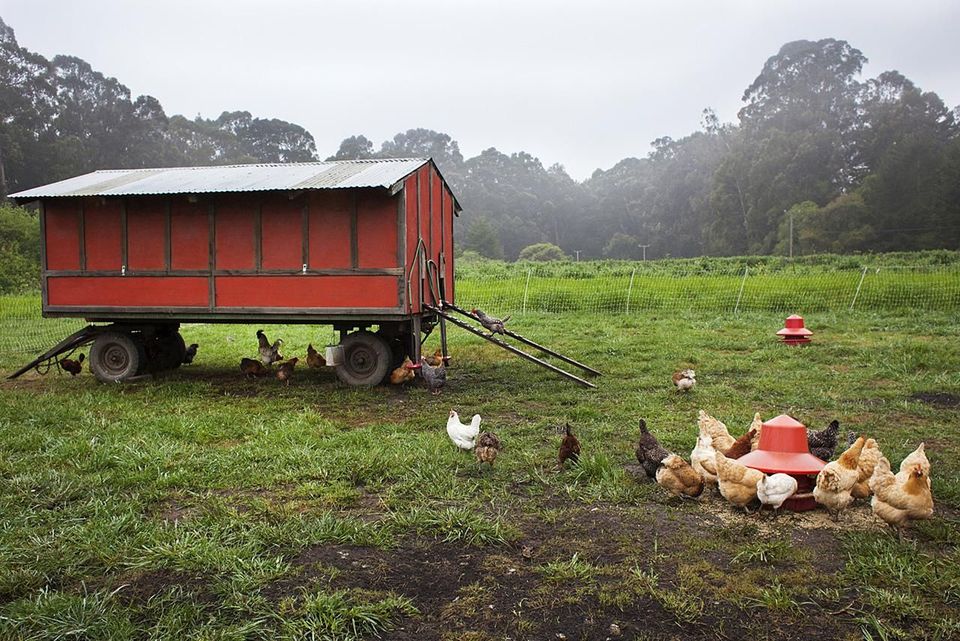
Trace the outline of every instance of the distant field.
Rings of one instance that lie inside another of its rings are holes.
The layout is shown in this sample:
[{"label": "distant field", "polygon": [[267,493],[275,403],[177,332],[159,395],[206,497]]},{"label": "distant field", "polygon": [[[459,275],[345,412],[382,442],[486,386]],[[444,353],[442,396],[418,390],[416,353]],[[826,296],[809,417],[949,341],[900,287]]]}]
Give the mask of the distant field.
[{"label": "distant field", "polygon": [[[438,398],[419,387],[352,389],[339,384],[331,372],[299,370],[289,389],[273,379],[249,381],[240,377],[236,362],[256,350],[250,326],[186,326],[186,340],[202,345],[196,364],[140,384],[100,385],[86,372],[76,378],[54,374],[0,382],[0,639],[391,639],[396,640],[605,639],[615,622],[626,639],[955,639],[960,637],[960,366],[956,315],[939,311],[921,315],[808,313],[815,343],[798,349],[776,344],[782,313],[687,312],[665,314],[524,314],[512,321],[514,329],[601,369],[598,390],[583,390],[453,328],[450,387]],[[740,433],[757,410],[766,418],[787,411],[816,429],[836,417],[843,428],[874,435],[895,465],[922,440],[930,456],[937,514],[898,541],[861,503],[835,523],[821,511],[762,520],[734,510],[709,492],[696,502],[678,502],[633,474],[637,418],[644,417],[666,446],[687,456],[694,443],[696,411],[703,407]],[[479,469],[470,454],[453,451],[443,427],[451,407],[465,417],[477,412],[505,444],[493,470]],[[570,422],[585,445],[582,463],[561,472],[554,471],[558,424]],[[275,326],[269,335],[283,337],[290,356],[331,337],[327,328]],[[701,384],[688,396],[671,391],[669,373],[681,364],[696,367]]]}]

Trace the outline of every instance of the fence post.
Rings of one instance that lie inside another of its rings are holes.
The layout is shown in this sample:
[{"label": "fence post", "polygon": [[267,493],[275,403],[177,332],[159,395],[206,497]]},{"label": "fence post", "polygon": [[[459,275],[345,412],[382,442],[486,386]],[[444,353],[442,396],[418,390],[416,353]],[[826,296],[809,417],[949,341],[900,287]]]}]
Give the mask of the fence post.
[{"label": "fence post", "polygon": [[528,272],[526,280],[525,285],[523,296],[522,306],[522,310],[521,314],[525,314],[526,310],[528,295],[528,289],[530,280],[532,273],[532,269],[528,269]]},{"label": "fence post", "polygon": [[626,314],[630,314],[630,308],[632,289],[636,272],[636,268],[634,268],[631,274],[629,282],[627,295],[626,302]]},{"label": "fence post", "polygon": [[865,276],[869,268],[865,267],[862,272],[855,293],[851,302],[849,310],[853,311],[855,304],[861,290],[862,285],[864,281]]},{"label": "fence post", "polygon": [[735,307],[734,313],[738,314],[739,307],[744,289],[745,283],[747,276],[749,267],[745,266],[744,273],[738,295]]}]

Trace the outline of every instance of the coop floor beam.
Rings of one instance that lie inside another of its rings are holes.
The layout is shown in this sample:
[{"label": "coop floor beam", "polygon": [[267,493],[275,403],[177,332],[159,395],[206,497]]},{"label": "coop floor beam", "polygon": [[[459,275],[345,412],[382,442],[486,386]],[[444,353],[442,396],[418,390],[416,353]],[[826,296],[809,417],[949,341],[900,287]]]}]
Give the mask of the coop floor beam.
[{"label": "coop floor beam", "polygon": [[493,337],[479,330],[465,322],[435,307],[427,306],[428,309],[459,327],[480,337],[514,354],[530,361],[582,386],[590,388],[597,388],[594,384],[538,358]]}]

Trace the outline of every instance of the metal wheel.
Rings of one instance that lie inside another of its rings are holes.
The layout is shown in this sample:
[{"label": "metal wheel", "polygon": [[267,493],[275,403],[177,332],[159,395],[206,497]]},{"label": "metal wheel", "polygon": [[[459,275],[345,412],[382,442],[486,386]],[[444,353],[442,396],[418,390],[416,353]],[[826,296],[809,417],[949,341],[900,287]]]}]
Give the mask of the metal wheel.
[{"label": "metal wheel", "polygon": [[392,351],[389,345],[382,337],[367,331],[360,331],[347,335],[341,343],[343,354],[343,362],[335,368],[339,379],[345,383],[357,386],[370,386],[380,384],[388,373],[392,360]]},{"label": "metal wheel", "polygon": [[102,382],[119,382],[136,375],[140,368],[143,360],[143,355],[141,349],[130,335],[122,332],[107,332],[97,336],[91,348],[89,360],[91,372]]}]

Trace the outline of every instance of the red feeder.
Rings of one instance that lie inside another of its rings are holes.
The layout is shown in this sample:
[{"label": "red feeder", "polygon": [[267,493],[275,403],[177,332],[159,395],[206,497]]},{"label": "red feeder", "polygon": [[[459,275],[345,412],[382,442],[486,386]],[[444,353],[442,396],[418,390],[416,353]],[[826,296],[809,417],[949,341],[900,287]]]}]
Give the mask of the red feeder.
[{"label": "red feeder", "polygon": [[796,345],[809,343],[813,332],[804,327],[804,318],[798,315],[790,315],[785,322],[785,327],[777,332],[777,335],[783,337],[783,343],[789,345]]},{"label": "red feeder", "polygon": [[785,508],[795,511],[805,511],[814,509],[816,505],[812,492],[814,485],[814,478],[826,464],[820,459],[810,454],[805,426],[787,415],[782,415],[763,423],[758,449],[741,457],[738,462],[768,474],[787,473],[798,481],[798,491],[783,504]]}]

